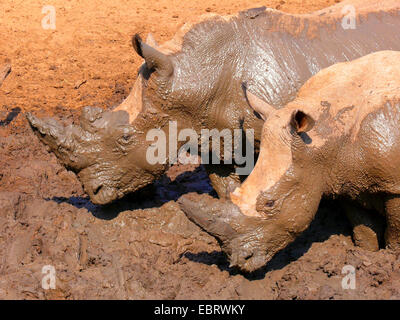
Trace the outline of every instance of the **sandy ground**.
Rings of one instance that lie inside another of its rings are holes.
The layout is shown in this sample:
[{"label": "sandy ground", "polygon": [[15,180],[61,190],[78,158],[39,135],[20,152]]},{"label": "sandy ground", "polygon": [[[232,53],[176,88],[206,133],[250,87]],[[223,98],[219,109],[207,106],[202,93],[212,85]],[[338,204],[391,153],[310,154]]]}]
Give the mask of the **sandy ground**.
[{"label": "sandy ground", "polygon": [[[77,118],[82,107],[88,105],[110,108],[126,97],[135,78],[136,70],[142,62],[130,46],[130,37],[138,31],[145,37],[150,31],[159,43],[171,38],[180,25],[189,18],[208,12],[227,14],[263,5],[289,12],[309,12],[334,4],[332,0],[257,1],[207,0],[200,1],[164,0],[66,1],[54,0],[50,3],[56,8],[56,30],[43,30],[41,23],[43,17],[42,8],[48,2],[31,0],[15,1],[5,0],[0,3],[0,67],[7,58],[11,60],[13,70],[0,89],[0,298],[31,299],[328,299],[400,298],[400,254],[383,249],[375,254],[353,246],[349,225],[335,202],[324,201],[315,220],[306,232],[262,269],[253,274],[241,274],[229,267],[215,240],[186,219],[174,200],[187,191],[213,192],[202,168],[191,168],[187,173],[181,168],[174,168],[152,187],[109,206],[99,207],[90,203],[73,173],[66,171],[32,134],[23,115],[26,110],[42,116],[51,114],[67,122]],[[342,289],[342,268],[347,265],[355,266],[357,288],[348,290]],[[42,268],[46,265],[54,266],[56,273],[56,289],[46,290],[42,289]]]}]

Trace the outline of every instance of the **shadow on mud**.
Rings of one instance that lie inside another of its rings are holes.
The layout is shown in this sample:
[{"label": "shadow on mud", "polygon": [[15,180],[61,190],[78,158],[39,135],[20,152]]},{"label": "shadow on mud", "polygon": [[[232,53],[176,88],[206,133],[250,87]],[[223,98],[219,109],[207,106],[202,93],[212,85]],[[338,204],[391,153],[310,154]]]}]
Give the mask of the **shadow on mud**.
[{"label": "shadow on mud", "polygon": [[230,268],[227,257],[223,252],[215,251],[210,253],[206,252],[202,252],[195,254],[187,252],[183,256],[192,261],[209,265],[216,264],[221,271],[228,271],[230,275],[241,274],[249,280],[259,280],[264,278],[267,272],[281,269],[293,261],[297,260],[307,252],[313,243],[318,242],[322,242],[328,239],[331,235],[338,234],[342,234],[348,236],[352,234],[352,228],[344,213],[339,208],[337,204],[334,200],[323,200],[320,205],[319,209],[314,219],[310,225],[296,240],[274,256],[272,260],[263,267],[251,273],[244,273],[236,268]]},{"label": "shadow on mud", "polygon": [[60,203],[68,203],[79,209],[84,208],[90,212],[97,218],[107,220],[111,220],[117,217],[122,211],[153,208],[157,208],[170,201],[175,201],[184,194],[189,192],[206,193],[215,196],[213,189],[210,184],[208,176],[204,168],[201,166],[190,172],[184,172],[179,175],[172,181],[169,177],[165,175],[158,180],[153,184],[137,192],[128,195],[121,199],[106,205],[96,205],[92,203],[88,197],[73,197],[69,198],[61,197],[54,197],[50,200]]}]

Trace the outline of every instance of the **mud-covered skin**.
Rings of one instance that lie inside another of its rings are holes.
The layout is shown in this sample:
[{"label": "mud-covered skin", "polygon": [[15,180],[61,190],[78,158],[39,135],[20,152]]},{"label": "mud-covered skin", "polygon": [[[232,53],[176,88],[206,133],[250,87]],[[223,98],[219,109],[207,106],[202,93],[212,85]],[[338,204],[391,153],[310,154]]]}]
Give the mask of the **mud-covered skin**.
[{"label": "mud-covered skin", "polygon": [[[210,15],[193,24],[188,24],[181,29],[173,40],[157,47],[154,42],[143,43],[139,37],[134,37],[133,44],[137,53],[145,59],[145,64],[140,68],[138,78],[130,95],[115,111],[127,111],[134,133],[132,148],[126,148],[141,156],[148,144],[145,140],[145,133],[154,128],[165,128],[169,120],[176,120],[180,128],[193,128],[199,133],[202,128],[215,129],[255,129],[255,151],[259,148],[262,121],[249,107],[241,87],[244,82],[250,91],[277,108],[292,100],[303,83],[319,70],[336,62],[350,60],[380,49],[400,49],[400,5],[396,0],[377,4],[373,1],[354,0],[344,2],[312,14],[292,15],[270,9],[253,9],[234,16],[225,17]],[[69,150],[73,154],[78,153],[84,166],[79,164],[75,170],[94,203],[108,203],[128,193],[139,189],[152,182],[160,173],[160,166],[150,167],[142,157],[134,157],[123,153],[110,157],[102,155],[115,153],[114,149],[118,142],[107,136],[112,129],[106,128],[108,122],[104,120],[104,126],[96,131],[98,139],[86,140],[87,152],[81,147],[77,150]],[[354,5],[356,16],[356,29],[343,29],[341,25],[343,17],[342,8],[348,4]],[[231,185],[230,181],[221,181],[215,176],[215,186],[220,187],[219,194],[225,194],[224,187]],[[46,133],[46,126],[54,127],[55,123],[31,122],[31,125]],[[59,144],[49,143],[50,137],[42,139],[59,156]],[[92,154],[96,150],[102,153],[95,157],[89,155],[85,160],[85,153]],[[99,188],[105,190],[101,196],[96,196],[95,191]],[[62,156],[60,160],[69,166],[69,161]],[[99,162],[104,158],[109,161],[103,165]]]},{"label": "mud-covered skin", "polygon": [[[165,171],[165,165],[149,165],[145,158],[147,146],[137,143],[142,140],[142,133],[137,131],[130,125],[128,115],[125,111],[104,111],[99,108],[85,107],[82,112],[79,126],[75,125],[64,127],[53,119],[44,121],[28,113],[27,117],[34,131],[42,142],[49,146],[66,167],[76,172],[86,191],[94,203],[105,204],[126,194],[142,187],[151,182]],[[143,165],[134,167],[135,162]],[[117,161],[118,166],[114,166]]]},{"label": "mud-covered skin", "polygon": [[[398,125],[400,121],[400,52],[384,51],[371,54],[351,62],[337,64],[323,70],[313,77],[302,87],[297,98],[285,107],[269,114],[263,128],[260,156],[255,168],[243,184],[231,194],[231,202],[224,202],[204,196],[184,196],[180,201],[181,207],[188,217],[222,242],[222,247],[230,256],[232,264],[251,272],[268,262],[277,251],[285,247],[307,228],[314,217],[322,197],[346,198],[358,201],[365,207],[377,209],[377,214],[384,214],[387,222],[385,241],[388,247],[395,249],[400,247],[400,131]],[[248,92],[250,102],[258,98]]]}]

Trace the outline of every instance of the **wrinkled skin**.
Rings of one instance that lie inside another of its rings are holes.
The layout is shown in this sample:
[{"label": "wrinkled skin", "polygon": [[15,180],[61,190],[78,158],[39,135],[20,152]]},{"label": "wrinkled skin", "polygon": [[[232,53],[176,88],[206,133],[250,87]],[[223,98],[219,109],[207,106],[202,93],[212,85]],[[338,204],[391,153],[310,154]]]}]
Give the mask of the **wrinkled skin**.
[{"label": "wrinkled skin", "polygon": [[[336,62],[350,60],[380,49],[400,49],[400,35],[397,31],[400,27],[399,4],[391,0],[381,4],[370,1],[352,0],[312,14],[292,15],[264,8],[252,9],[231,17],[210,16],[191,26],[183,28],[172,42],[157,47],[152,38],[146,44],[137,36],[133,38],[133,46],[138,54],[145,59],[132,92],[115,111],[127,111],[134,135],[124,151],[119,142],[122,133],[113,127],[109,112],[97,114],[102,125],[98,126],[94,135],[83,125],[65,128],[53,120],[47,122],[30,115],[28,119],[42,141],[49,146],[63,164],[75,171],[93,202],[100,204],[108,203],[149,184],[167,169],[166,165],[150,166],[142,156],[149,144],[145,139],[146,133],[153,128],[162,128],[168,135],[167,120],[176,120],[180,128],[193,128],[199,133],[202,128],[255,130],[255,150],[258,151],[263,121],[249,108],[242,86],[243,82],[253,92],[276,108],[280,108],[294,98],[300,86],[316,72]],[[241,183],[239,178],[229,174],[219,180],[219,174],[210,170],[210,177],[221,198]],[[341,11],[347,3],[355,6],[358,20],[356,30],[346,30],[341,27],[343,15]],[[66,137],[48,135],[49,129],[56,129]],[[123,118],[126,125],[125,115],[118,113]]]},{"label": "wrinkled skin", "polygon": [[356,200],[368,208],[373,208],[386,217],[387,225],[385,236],[386,245],[395,249],[400,247],[400,131],[398,126],[400,115],[400,52],[390,51],[381,51],[350,62],[337,64],[321,71],[307,82],[301,89],[297,98],[283,109],[275,111],[268,104],[249,92],[249,100],[266,120],[263,129],[260,155],[256,166],[244,183],[231,194],[231,201],[222,201],[203,195],[185,195],[179,201],[182,209],[189,218],[221,242],[223,250],[228,254],[232,266],[237,266],[246,271],[253,271],[268,262],[276,252],[285,247],[307,228],[314,217],[322,196]]}]

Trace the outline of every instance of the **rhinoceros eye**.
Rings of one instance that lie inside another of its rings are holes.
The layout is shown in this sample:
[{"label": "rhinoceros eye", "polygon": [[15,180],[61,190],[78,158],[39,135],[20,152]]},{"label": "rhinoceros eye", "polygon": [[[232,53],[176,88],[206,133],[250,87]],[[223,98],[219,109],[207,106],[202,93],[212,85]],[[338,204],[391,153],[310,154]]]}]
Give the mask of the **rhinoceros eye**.
[{"label": "rhinoceros eye", "polygon": [[130,142],[132,137],[133,136],[129,134],[125,134],[121,136],[118,141],[121,144],[126,144]]},{"label": "rhinoceros eye", "polygon": [[125,145],[131,142],[133,136],[133,132],[130,130],[124,130],[123,134],[122,134],[118,140],[119,143],[123,145]]},{"label": "rhinoceros eye", "polygon": [[271,200],[267,201],[265,205],[268,207],[273,207],[275,203],[275,201],[274,200]]}]

